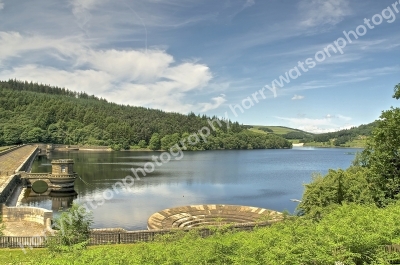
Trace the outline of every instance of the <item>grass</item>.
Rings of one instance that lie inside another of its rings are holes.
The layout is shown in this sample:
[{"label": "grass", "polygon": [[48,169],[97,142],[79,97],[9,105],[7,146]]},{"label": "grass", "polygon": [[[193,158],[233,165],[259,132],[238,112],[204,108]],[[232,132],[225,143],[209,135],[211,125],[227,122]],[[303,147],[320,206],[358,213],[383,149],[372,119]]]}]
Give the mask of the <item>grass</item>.
[{"label": "grass", "polygon": [[139,151],[151,151],[150,149],[146,148],[142,148],[137,145],[133,145],[135,146],[130,146],[130,150]]},{"label": "grass", "polygon": [[20,250],[0,249],[0,264],[60,264],[64,265],[73,264],[161,264],[169,265],[204,264],[333,264],[338,261],[348,264],[389,264],[388,259],[389,255],[400,259],[400,253],[391,254],[383,252],[382,246],[400,242],[398,230],[400,223],[400,205],[396,204],[380,210],[374,206],[345,205],[337,207],[326,213],[320,222],[315,222],[304,218],[294,217],[266,228],[257,228],[251,232],[227,232],[219,231],[214,235],[207,238],[201,238],[195,229],[190,232],[164,236],[155,242],[129,245],[108,245],[91,247],[85,250],[58,254],[52,254],[44,249],[27,250],[27,255]]},{"label": "grass", "polygon": [[354,140],[346,143],[346,146],[349,147],[359,147],[363,148],[366,147],[367,139],[356,139],[358,140]]},{"label": "grass", "polygon": [[256,133],[267,134],[268,134],[268,133],[258,129],[259,128],[253,128],[249,129],[249,130]]},{"label": "grass", "polygon": [[305,143],[304,146],[317,147],[325,147],[329,148],[330,147],[334,148],[335,146],[332,144],[330,144],[322,142],[308,142],[310,143]]},{"label": "grass", "polygon": [[330,144],[322,142],[312,142],[304,144],[304,146],[316,147],[335,148],[345,147],[350,148],[366,148],[367,138],[363,138],[365,139],[356,139],[351,141],[345,142],[347,143],[341,146],[335,146],[333,143],[333,141],[330,142]]},{"label": "grass", "polygon": [[249,130],[256,132],[263,133],[267,133],[258,129],[263,128],[267,128],[273,130],[274,135],[275,134],[282,135],[286,134],[290,132],[302,132],[304,133],[311,134],[300,130],[287,127],[281,126],[265,126],[255,125]]}]

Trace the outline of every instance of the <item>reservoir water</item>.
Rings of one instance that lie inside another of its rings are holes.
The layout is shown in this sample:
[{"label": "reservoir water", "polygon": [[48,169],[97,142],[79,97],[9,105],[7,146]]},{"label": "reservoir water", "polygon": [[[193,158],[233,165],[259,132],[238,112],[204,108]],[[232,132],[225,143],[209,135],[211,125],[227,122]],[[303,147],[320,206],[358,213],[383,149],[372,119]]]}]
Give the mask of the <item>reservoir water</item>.
[{"label": "reservoir water", "polygon": [[181,160],[173,160],[155,168],[154,172],[143,176],[139,173],[140,180],[135,180],[134,184],[129,190],[120,186],[113,190],[114,184],[129,175],[133,176],[131,168],[143,167],[148,161],[153,163],[152,156],[159,156],[161,152],[139,152],[135,151],[113,152],[91,152],[77,151],[52,153],[50,159],[42,158],[35,161],[31,172],[51,172],[51,159],[71,158],[75,161],[74,169],[79,175],[74,188],[79,195],[69,198],[31,197],[24,200],[23,205],[36,206],[54,210],[56,215],[59,208],[66,205],[65,200],[87,205],[93,212],[95,228],[118,227],[130,230],[146,229],[148,217],[158,211],[172,207],[197,204],[228,204],[254,206],[276,210],[293,212],[298,204],[290,199],[301,199],[304,189],[303,185],[310,182],[313,172],[325,174],[330,169],[346,168],[350,165],[355,153],[362,149],[295,148],[290,150],[233,150],[186,152]]}]

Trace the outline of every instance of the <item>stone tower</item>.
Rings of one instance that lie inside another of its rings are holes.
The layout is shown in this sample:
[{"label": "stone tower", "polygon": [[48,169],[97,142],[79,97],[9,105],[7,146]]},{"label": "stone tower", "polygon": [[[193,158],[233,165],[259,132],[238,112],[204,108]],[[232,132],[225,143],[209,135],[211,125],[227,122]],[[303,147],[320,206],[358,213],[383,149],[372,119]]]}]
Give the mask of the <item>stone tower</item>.
[{"label": "stone tower", "polygon": [[71,177],[75,176],[75,174],[73,170],[73,166],[74,162],[72,159],[61,159],[59,160],[54,160],[51,162],[52,166],[52,176],[57,177],[55,176],[64,177]]}]

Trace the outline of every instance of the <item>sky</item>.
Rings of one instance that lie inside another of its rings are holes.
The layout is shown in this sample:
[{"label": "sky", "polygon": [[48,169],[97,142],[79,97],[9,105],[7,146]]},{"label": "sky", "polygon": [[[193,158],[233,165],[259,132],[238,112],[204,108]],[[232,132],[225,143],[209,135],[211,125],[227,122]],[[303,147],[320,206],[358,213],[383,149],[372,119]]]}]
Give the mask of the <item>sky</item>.
[{"label": "sky", "polygon": [[297,0],[201,0],[52,0],[0,0],[0,80],[13,78],[64,87],[74,91],[84,91],[120,104],[149,107],[171,112],[203,114],[228,118],[243,124],[288,126],[316,133],[328,132],[369,123],[379,118],[381,111],[399,104],[391,98],[394,86],[400,82],[400,3],[393,0]]}]

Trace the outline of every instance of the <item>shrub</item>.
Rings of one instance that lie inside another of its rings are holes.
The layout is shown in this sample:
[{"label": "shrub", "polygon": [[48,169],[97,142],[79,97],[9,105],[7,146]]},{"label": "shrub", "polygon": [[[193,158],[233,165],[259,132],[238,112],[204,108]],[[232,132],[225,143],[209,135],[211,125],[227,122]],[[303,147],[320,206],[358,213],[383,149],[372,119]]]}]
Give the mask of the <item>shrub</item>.
[{"label": "shrub", "polygon": [[91,213],[87,212],[85,208],[77,204],[73,204],[70,209],[62,213],[59,217],[55,219],[53,225],[58,231],[56,232],[54,237],[49,238],[47,244],[50,251],[55,252],[62,252],[79,249],[85,248],[88,242],[90,234],[90,228],[93,223],[93,218]]}]

